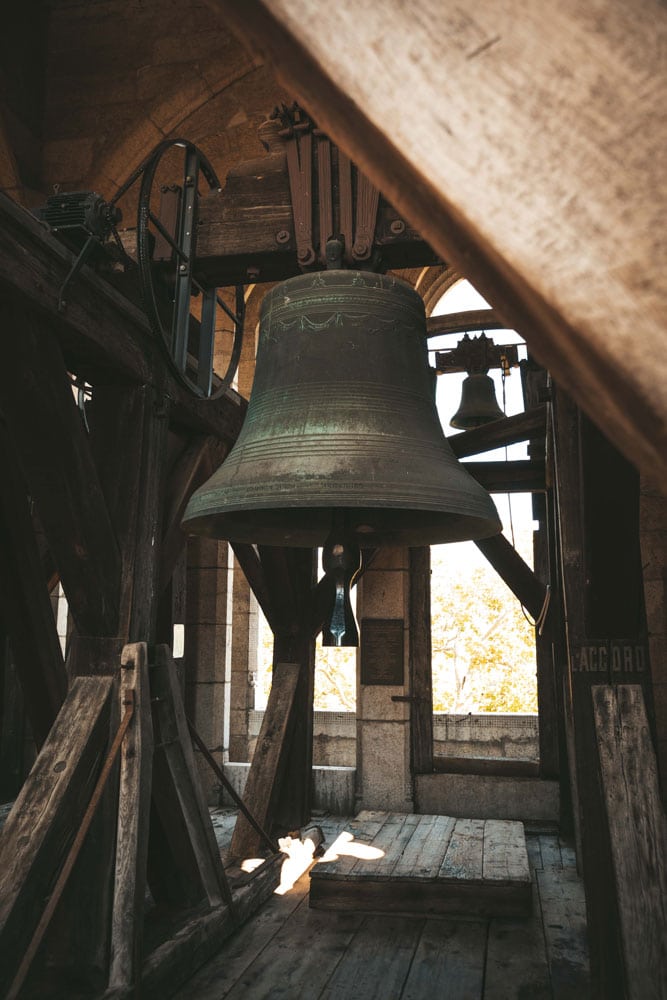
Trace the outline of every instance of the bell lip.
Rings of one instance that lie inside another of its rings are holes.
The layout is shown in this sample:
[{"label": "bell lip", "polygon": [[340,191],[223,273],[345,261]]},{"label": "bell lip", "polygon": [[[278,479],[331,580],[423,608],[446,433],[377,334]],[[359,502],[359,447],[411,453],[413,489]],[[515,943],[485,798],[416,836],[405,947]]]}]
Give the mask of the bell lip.
[{"label": "bell lip", "polygon": [[[449,514],[431,510],[384,508],[330,507],[309,507],[250,509],[236,512],[218,513],[202,511],[183,519],[182,526],[186,533],[246,544],[295,547],[321,547],[330,533],[334,510],[343,510],[352,520],[350,535],[363,548],[394,546],[416,547],[488,538],[503,532],[499,515],[486,517],[469,514]],[[375,521],[376,528],[364,532],[363,527]]]}]

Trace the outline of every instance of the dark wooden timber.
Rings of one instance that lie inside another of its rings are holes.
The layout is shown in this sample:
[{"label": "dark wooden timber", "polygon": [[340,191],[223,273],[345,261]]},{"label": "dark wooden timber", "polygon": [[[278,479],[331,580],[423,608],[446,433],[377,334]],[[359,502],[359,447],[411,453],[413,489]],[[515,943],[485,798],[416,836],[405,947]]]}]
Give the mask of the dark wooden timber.
[{"label": "dark wooden timber", "polygon": [[429,338],[442,335],[507,328],[505,324],[492,309],[478,309],[427,317],[427,334]]},{"label": "dark wooden timber", "polygon": [[278,623],[272,607],[261,560],[255,547],[249,544],[231,542],[234,554],[263,613],[273,632],[277,631]]},{"label": "dark wooden timber", "polygon": [[513,444],[544,435],[546,431],[546,403],[510,417],[504,418],[447,438],[449,445],[457,458],[463,458]]},{"label": "dark wooden timber", "polygon": [[40,519],[56,561],[71,613],[81,634],[116,635],[121,559],[82,419],[74,400],[68,375],[56,338],[43,322],[8,300],[2,300],[0,312],[6,332],[5,357],[0,384],[0,398],[9,430],[16,444],[31,495],[38,508]]},{"label": "dark wooden timber", "polygon": [[[292,715],[300,671],[299,663],[274,663],[272,682],[268,701],[247,780],[244,796],[245,805],[263,828],[267,828],[275,807],[276,793],[280,786],[286,762],[286,742],[293,721]],[[256,857],[261,845],[261,837],[243,816],[239,813],[230,850],[232,857]]]},{"label": "dark wooden timber", "polygon": [[489,493],[535,492],[542,492],[546,489],[545,472],[545,465],[543,461],[535,460],[517,460],[511,461],[465,462],[461,464]]},{"label": "dark wooden timber", "polygon": [[11,640],[13,659],[21,685],[25,707],[37,747],[41,747],[60,709],[66,693],[67,681],[62,653],[41,560],[33,530],[26,487],[4,422],[0,420],[0,506],[0,594],[6,631]]},{"label": "dark wooden timber", "polygon": [[153,738],[148,677],[147,648],[145,642],[126,646],[122,653],[119,692],[120,709],[122,713],[129,696],[134,700],[134,718],[121,751],[117,822],[116,851],[109,973],[109,986],[115,989],[138,984],[141,975],[148,833],[150,810]]},{"label": "dark wooden timber", "polygon": [[38,758],[7,820],[0,843],[0,863],[3,874],[3,893],[0,902],[0,949],[4,958],[0,968],[0,990],[5,994],[41,916],[44,900],[48,895],[87,806],[97,775],[98,765],[106,748],[109,725],[109,699],[112,683],[110,678],[77,678],[74,683],[53,726]]},{"label": "dark wooden timber", "polygon": [[409,549],[409,670],[411,753],[413,773],[427,773],[433,769],[433,711],[431,653],[431,618],[430,547],[422,547]]},{"label": "dark wooden timber", "polygon": [[502,533],[492,537],[475,541],[477,546],[521,603],[536,620],[543,609],[546,593],[546,588]]},{"label": "dark wooden timber", "polygon": [[667,987],[667,821],[661,803],[655,754],[651,740],[641,685],[594,685],[592,691],[598,750],[620,918],[621,944],[625,973],[625,995],[632,1000],[664,997]]},{"label": "dark wooden timber", "polygon": [[164,758],[176,795],[171,807],[171,819],[165,814],[162,821],[173,822],[178,807],[185,827],[205,894],[211,907],[222,903],[231,904],[231,895],[222,864],[209,812],[204,800],[172,656],[169,647],[160,644],[155,651],[156,660],[152,680],[153,710],[160,738],[156,748]]},{"label": "dark wooden timber", "polygon": [[597,769],[590,765],[598,756],[591,687],[596,684],[619,683],[642,684],[650,723],[651,706],[642,593],[638,514],[639,485],[637,472],[573,405],[558,387],[554,407],[554,431],[563,595],[567,627],[568,676],[566,686],[569,752],[575,812],[575,827],[580,843],[579,861],[584,874],[592,977],[595,987],[594,996],[612,1000],[626,997],[618,889],[613,879],[613,857],[605,803]]}]

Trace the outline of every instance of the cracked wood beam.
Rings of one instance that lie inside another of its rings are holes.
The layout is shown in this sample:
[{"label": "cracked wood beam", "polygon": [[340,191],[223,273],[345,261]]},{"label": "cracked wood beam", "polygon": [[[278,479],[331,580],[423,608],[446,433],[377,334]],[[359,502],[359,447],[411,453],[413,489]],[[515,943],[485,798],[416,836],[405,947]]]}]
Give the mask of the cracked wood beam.
[{"label": "cracked wood beam", "polygon": [[400,0],[361,6],[354,0],[254,0],[241,6],[231,0],[215,0],[221,16],[248,46],[272,63],[279,79],[431,245],[471,280],[509,327],[521,332],[535,356],[626,455],[653,480],[667,487],[667,353],[664,349],[664,318],[667,313],[667,274],[664,267],[664,219],[667,208],[667,121],[663,113],[667,74],[661,41],[667,37],[667,8],[658,0],[640,0],[630,8],[624,0],[610,0],[595,12],[578,0],[528,7],[513,0],[480,0],[469,14],[452,2],[425,0],[417,8]]}]

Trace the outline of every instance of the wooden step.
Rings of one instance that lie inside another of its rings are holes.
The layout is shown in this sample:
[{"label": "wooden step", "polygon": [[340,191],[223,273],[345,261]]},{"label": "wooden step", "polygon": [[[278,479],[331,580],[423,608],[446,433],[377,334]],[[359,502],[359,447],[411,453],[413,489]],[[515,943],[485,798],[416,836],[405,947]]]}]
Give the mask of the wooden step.
[{"label": "wooden step", "polygon": [[362,811],[310,872],[310,906],[321,909],[430,914],[453,914],[475,916],[529,916],[531,908],[531,880],[523,824],[515,821],[466,819],[441,816]]}]

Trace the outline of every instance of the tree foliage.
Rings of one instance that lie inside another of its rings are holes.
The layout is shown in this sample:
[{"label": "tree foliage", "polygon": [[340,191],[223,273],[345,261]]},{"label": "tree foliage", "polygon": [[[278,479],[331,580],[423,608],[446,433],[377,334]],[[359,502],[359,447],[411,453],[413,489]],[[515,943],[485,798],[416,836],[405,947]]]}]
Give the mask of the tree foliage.
[{"label": "tree foliage", "polygon": [[[500,712],[537,712],[537,697],[534,630],[516,599],[472,543],[432,546],[432,658],[434,711],[457,713]],[[316,657],[315,688],[315,709],[322,711],[354,711],[356,706],[356,649],[323,649],[318,638]],[[258,663],[258,708],[268,695],[271,675],[272,635],[265,621],[261,627]],[[528,559],[531,541],[529,532],[519,540],[519,548]]]}]

